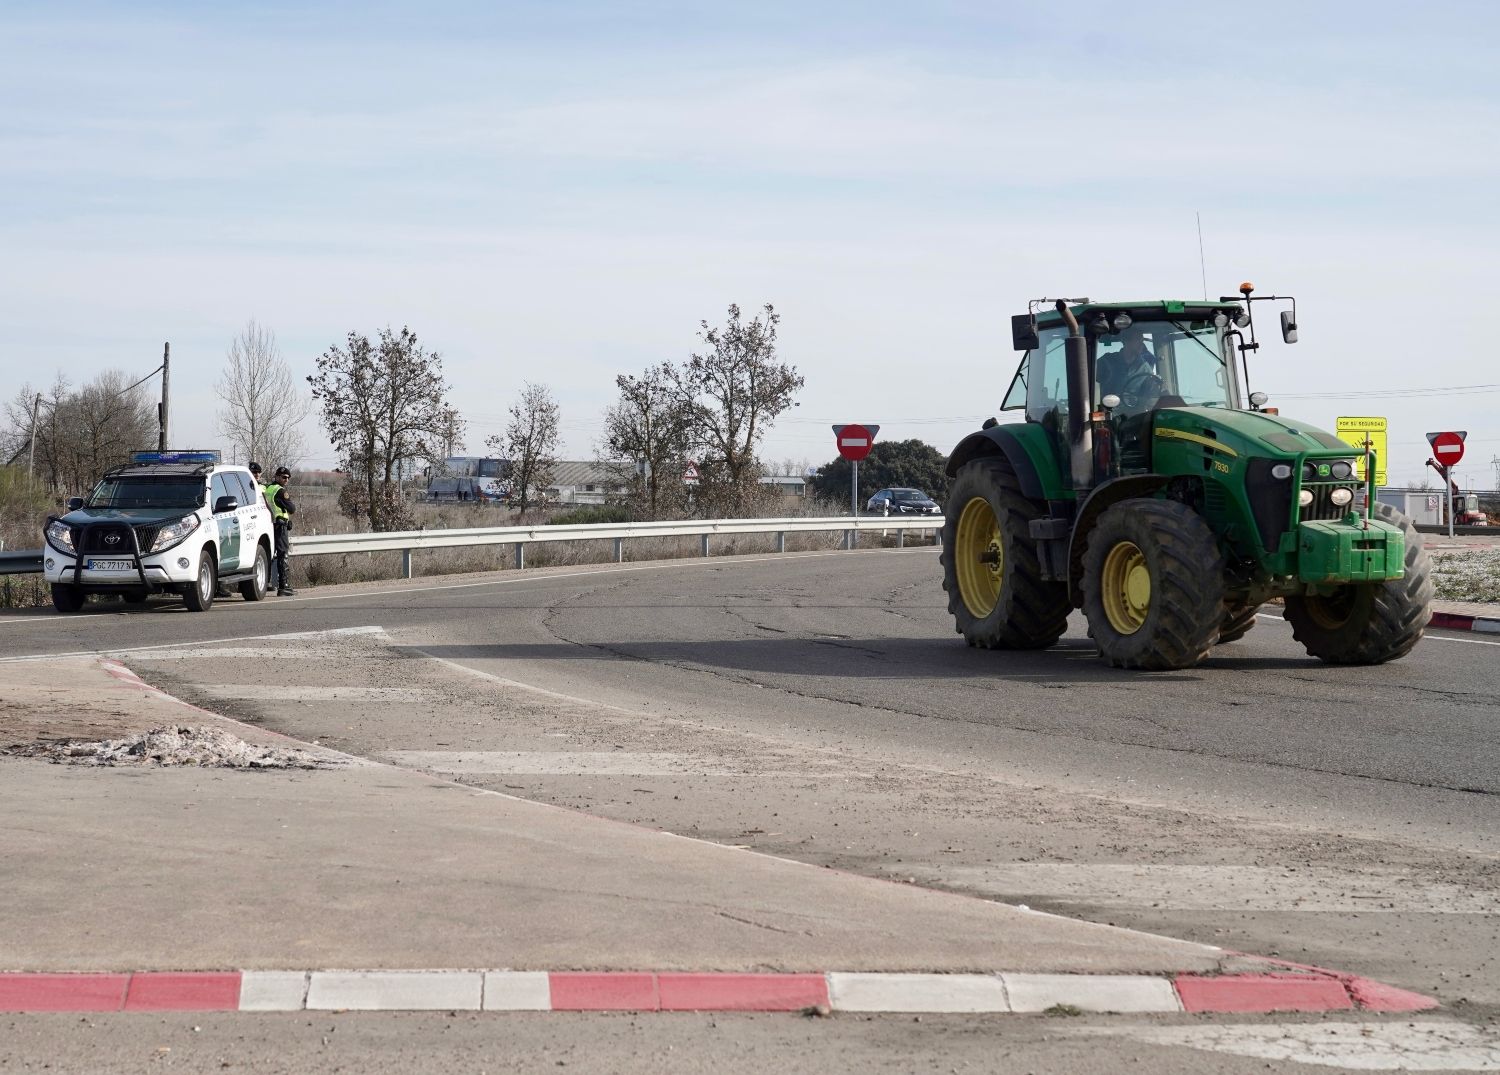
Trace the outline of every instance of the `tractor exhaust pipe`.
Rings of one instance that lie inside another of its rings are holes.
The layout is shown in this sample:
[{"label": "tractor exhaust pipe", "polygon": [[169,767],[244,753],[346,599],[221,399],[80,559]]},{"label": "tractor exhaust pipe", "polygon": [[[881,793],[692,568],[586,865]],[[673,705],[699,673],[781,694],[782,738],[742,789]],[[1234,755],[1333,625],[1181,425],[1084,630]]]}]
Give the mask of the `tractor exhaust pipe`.
[{"label": "tractor exhaust pipe", "polygon": [[1065,343],[1065,362],[1069,396],[1068,431],[1072,483],[1075,490],[1085,490],[1092,484],[1093,468],[1092,428],[1090,424],[1091,388],[1088,371],[1087,341],[1076,318],[1068,308],[1066,300],[1057,300],[1056,307],[1070,331]]}]

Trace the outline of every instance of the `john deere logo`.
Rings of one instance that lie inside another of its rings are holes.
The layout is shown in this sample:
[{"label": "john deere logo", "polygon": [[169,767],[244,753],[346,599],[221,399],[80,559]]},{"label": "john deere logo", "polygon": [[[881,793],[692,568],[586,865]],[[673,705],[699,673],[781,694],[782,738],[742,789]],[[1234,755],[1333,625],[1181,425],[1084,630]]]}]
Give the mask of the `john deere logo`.
[{"label": "john deere logo", "polygon": [[1320,464],[1317,469],[1318,475],[1321,477],[1329,477],[1331,472],[1329,464]]},{"label": "john deere logo", "polygon": [[121,540],[120,534],[111,532],[105,535],[104,539],[105,543],[112,546],[118,544]]}]

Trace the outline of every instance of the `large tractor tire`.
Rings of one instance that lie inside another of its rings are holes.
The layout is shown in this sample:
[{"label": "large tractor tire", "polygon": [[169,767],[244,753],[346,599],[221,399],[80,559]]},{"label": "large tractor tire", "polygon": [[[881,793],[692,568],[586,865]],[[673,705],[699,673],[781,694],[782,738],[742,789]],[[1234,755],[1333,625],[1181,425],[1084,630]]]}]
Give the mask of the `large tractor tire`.
[{"label": "large tractor tire", "polygon": [[1092,635],[1105,658],[1116,667],[1145,670],[1172,670],[1192,667],[1203,660],[1220,637],[1224,615],[1224,557],[1208,524],[1191,508],[1174,500],[1130,499],[1106,509],[1088,538],[1083,579],[1084,610]]},{"label": "large tractor tire", "polygon": [[1285,617],[1292,625],[1294,638],[1303,644],[1308,654],[1330,664],[1367,665],[1384,663],[1407,655],[1421,637],[1431,618],[1431,603],[1434,595],[1430,559],[1420,536],[1409,518],[1384,504],[1375,504],[1375,516],[1383,521],[1400,527],[1405,537],[1404,578],[1384,582],[1348,585],[1327,596],[1290,596],[1285,599]]},{"label": "large tractor tire", "polygon": [[1217,643],[1222,644],[1238,641],[1254,627],[1259,605],[1255,604],[1227,606],[1223,614]]},{"label": "large tractor tire", "polygon": [[963,635],[970,646],[991,649],[1040,649],[1053,645],[1064,632],[1070,608],[1066,584],[1041,579],[1035,538],[1030,537],[1029,522],[1043,515],[1043,509],[1023,495],[1012,467],[1004,458],[984,457],[963,465],[948,494],[941,559],[950,612],[955,617],[955,630]]}]

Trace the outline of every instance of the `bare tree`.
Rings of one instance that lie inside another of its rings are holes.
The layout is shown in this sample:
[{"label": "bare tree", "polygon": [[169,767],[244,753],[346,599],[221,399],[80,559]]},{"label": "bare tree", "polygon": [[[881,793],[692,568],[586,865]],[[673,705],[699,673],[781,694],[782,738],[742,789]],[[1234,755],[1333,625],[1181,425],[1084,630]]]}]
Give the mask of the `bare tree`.
[{"label": "bare tree", "polygon": [[49,389],[40,393],[26,385],[6,409],[16,453],[25,444],[27,458],[33,462],[36,475],[54,490],[82,493],[92,487],[107,469],[129,461],[130,452],[155,447],[157,419],[155,405],[142,381],[135,380],[119,370],[103,372],[76,391],[60,376]]},{"label": "bare tree", "polygon": [[512,496],[523,514],[531,504],[533,492],[539,493],[550,483],[559,439],[559,408],[546,386],[527,382],[519,399],[509,410],[511,419],[503,436],[493,436],[487,439],[487,444],[511,459]]},{"label": "bare tree", "polygon": [[246,460],[259,460],[268,470],[277,464],[295,468],[306,449],[300,425],[312,411],[312,401],[300,390],[288,363],[283,359],[274,334],[252,319],[230,343],[226,356],[227,364],[215,390],[225,406],[218,414],[219,432],[232,444],[237,455]]},{"label": "bare tree", "polygon": [[621,398],[606,410],[603,447],[608,460],[627,460],[626,464],[615,466],[617,480],[629,490],[627,497],[636,517],[655,520],[685,511],[688,498],[682,475],[691,457],[694,429],[692,412],[673,390],[671,368],[666,364],[648,369],[640,378],[622,374],[615,379]]},{"label": "bare tree", "polygon": [[344,348],[335,345],[317,359],[317,373],[308,379],[322,408],[322,423],[352,480],[340,497],[344,511],[367,515],[373,531],[396,529],[409,523],[399,482],[418,460],[431,460],[440,449],[449,411],[440,354],[426,351],[407,326],[397,333],[383,328],[375,345],[364,335],[350,331]]},{"label": "bare tree", "polygon": [[703,354],[694,353],[683,366],[669,372],[678,401],[693,415],[694,438],[701,447],[699,509],[714,514],[741,515],[755,512],[764,501],[766,491],[759,481],[762,470],[754,451],[774,419],[794,404],[794,395],[805,381],[795,367],[776,361],[776,341],[780,317],[768,303],[759,315],[746,323],[737,304],[728,306],[728,321],[722,330],[701,321],[700,337],[709,347]]}]

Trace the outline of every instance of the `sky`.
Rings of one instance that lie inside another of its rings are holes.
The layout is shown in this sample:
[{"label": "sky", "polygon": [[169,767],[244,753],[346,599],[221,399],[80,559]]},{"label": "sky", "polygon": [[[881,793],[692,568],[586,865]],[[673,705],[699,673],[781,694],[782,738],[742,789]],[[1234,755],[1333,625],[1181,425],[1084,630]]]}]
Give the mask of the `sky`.
[{"label": "sky", "polygon": [[[64,374],[77,384],[108,368],[143,377],[172,343],[172,439],[176,446],[218,446],[215,387],[231,340],[251,318],[273,331],[297,376],[348,333],[409,325],[442,362],[477,455],[528,381],[547,385],[561,407],[564,458],[593,458],[617,376],[690,355],[701,323],[771,302],[782,316],[779,354],[807,379],[797,407],[777,420],[760,446],[763,459],[803,466],[835,457],[832,423],[880,424],[879,440],[921,438],[945,453],[997,409],[1016,365],[1008,318],[1039,296],[1157,299],[1233,293],[1241,280],[1297,298],[1301,342],[1286,348],[1271,331],[1250,376],[1284,414],[1332,430],[1337,416],[1386,416],[1392,483],[1422,480],[1428,430],[1468,430],[1461,485],[1500,487],[1500,376],[1484,274],[1495,266],[1500,168],[1500,5],[1478,2],[1289,4],[876,2],[701,4],[656,2],[44,3],[6,0],[0,25],[0,400]],[[308,467],[336,462],[314,416],[307,424]]]}]

